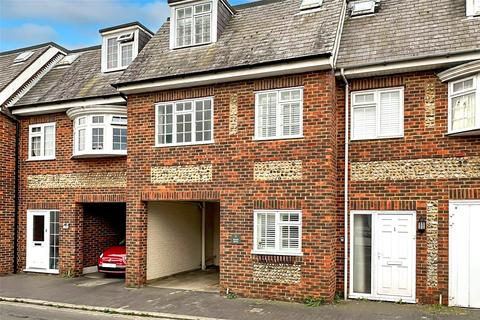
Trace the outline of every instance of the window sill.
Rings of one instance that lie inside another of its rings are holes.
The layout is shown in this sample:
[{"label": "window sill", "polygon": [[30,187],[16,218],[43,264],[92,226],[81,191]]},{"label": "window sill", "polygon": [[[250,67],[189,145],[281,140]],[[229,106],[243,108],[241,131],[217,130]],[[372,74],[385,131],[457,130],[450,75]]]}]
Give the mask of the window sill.
[{"label": "window sill", "polygon": [[79,154],[75,154],[71,156],[71,159],[76,159],[95,158],[102,158],[121,157],[126,157],[127,155],[126,151],[125,153],[89,153]]},{"label": "window sill", "polygon": [[353,142],[358,141],[363,141],[380,140],[397,139],[403,139],[404,137],[404,135],[400,135],[402,136],[394,136],[382,137],[378,137],[360,138],[352,138],[349,140]]},{"label": "window sill", "polygon": [[470,129],[458,131],[452,131],[445,134],[445,136],[454,136],[452,137],[459,136],[476,136],[480,135],[480,128],[472,128],[474,129]]},{"label": "window sill", "polygon": [[56,157],[50,158],[52,157],[45,157],[47,158],[41,157],[39,158],[30,158],[26,159],[27,162],[40,161],[52,161],[56,160]]},{"label": "window sill", "polygon": [[292,252],[267,252],[251,250],[251,254],[256,255],[266,255],[285,256],[303,256],[303,252],[296,252],[298,253]]},{"label": "window sill", "polygon": [[302,139],[305,137],[302,135],[300,135],[298,136],[277,137],[273,137],[263,138],[253,137],[252,140],[255,141],[269,141],[286,140],[295,140]]},{"label": "window sill", "polygon": [[214,144],[214,143],[213,139],[212,141],[199,142],[191,143],[178,143],[166,144],[162,144],[154,145],[153,148],[160,148],[175,147],[192,146],[201,145],[205,145]]}]

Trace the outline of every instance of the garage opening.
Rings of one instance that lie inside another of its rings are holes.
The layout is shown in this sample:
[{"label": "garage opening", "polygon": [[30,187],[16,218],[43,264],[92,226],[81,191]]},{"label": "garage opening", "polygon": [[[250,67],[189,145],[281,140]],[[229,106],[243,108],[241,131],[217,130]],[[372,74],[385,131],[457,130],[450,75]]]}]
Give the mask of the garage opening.
[{"label": "garage opening", "polygon": [[147,280],[150,285],[156,287],[209,292],[219,292],[220,238],[220,204],[216,202],[175,202],[163,201],[161,202],[149,202],[148,207],[147,255]]},{"label": "garage opening", "polygon": [[[125,246],[126,222],[126,205],[123,203],[91,203],[83,205],[83,274],[94,274],[98,272],[97,265],[99,256],[108,249],[120,250]],[[116,271],[117,264],[111,271]],[[118,274],[122,275],[122,271]]]}]

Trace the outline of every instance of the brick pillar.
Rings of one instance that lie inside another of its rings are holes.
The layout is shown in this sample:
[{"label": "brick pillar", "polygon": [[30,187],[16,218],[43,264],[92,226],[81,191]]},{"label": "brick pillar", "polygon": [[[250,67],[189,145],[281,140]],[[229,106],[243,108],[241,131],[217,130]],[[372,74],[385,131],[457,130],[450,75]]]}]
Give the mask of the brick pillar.
[{"label": "brick pillar", "polygon": [[146,281],[147,231],[147,204],[139,199],[131,199],[127,202],[126,233],[127,259],[126,279],[125,282],[127,287],[139,287],[145,285]]},{"label": "brick pillar", "polygon": [[59,270],[60,274],[67,276],[78,276],[82,274],[83,268],[83,208],[81,204],[75,203],[71,204],[60,209],[60,215],[59,219],[60,225],[60,249]]}]

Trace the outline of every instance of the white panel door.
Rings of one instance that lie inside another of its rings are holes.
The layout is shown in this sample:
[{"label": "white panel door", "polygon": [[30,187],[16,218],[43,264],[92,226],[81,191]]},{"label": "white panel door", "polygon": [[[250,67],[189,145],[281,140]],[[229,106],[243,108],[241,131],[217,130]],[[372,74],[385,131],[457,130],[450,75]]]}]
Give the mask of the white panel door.
[{"label": "white panel door", "polygon": [[49,211],[27,211],[27,253],[26,264],[27,270],[47,270],[49,265]]},{"label": "white panel door", "polygon": [[450,305],[456,306],[467,307],[480,308],[480,255],[479,251],[480,239],[480,203],[467,202],[465,203],[451,203],[449,215],[449,261],[450,265],[449,276],[449,293]]},{"label": "white panel door", "polygon": [[377,261],[376,265],[377,283],[377,296],[383,296],[398,297],[399,299],[406,298],[413,298],[414,294],[414,289],[412,280],[415,275],[414,260],[415,236],[413,215],[407,214],[379,214],[377,219],[376,248]]}]

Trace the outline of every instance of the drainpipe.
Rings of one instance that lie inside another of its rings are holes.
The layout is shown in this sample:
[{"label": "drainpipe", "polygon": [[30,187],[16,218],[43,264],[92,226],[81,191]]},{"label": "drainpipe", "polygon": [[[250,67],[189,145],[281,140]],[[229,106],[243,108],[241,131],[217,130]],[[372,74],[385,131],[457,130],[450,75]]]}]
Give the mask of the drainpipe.
[{"label": "drainpipe", "polygon": [[349,252],[348,248],[349,244],[348,229],[349,224],[348,215],[349,210],[348,205],[348,193],[349,171],[349,84],[347,79],[344,73],[344,69],[342,67],[341,71],[341,75],[345,84],[345,143],[344,147],[345,151],[344,160],[344,222],[344,300],[347,300],[348,294],[348,256]]},{"label": "drainpipe", "polygon": [[202,204],[202,237],[201,241],[202,243],[201,262],[201,266],[202,270],[206,270],[205,251],[205,227],[206,218],[205,205],[205,201],[203,201]]},{"label": "drainpipe", "polygon": [[15,125],[15,158],[14,181],[14,241],[13,246],[14,244],[13,251],[14,256],[13,259],[13,273],[16,274],[18,270],[17,266],[18,262],[18,226],[19,204],[19,154],[20,132],[20,125],[18,120],[14,117]]}]

